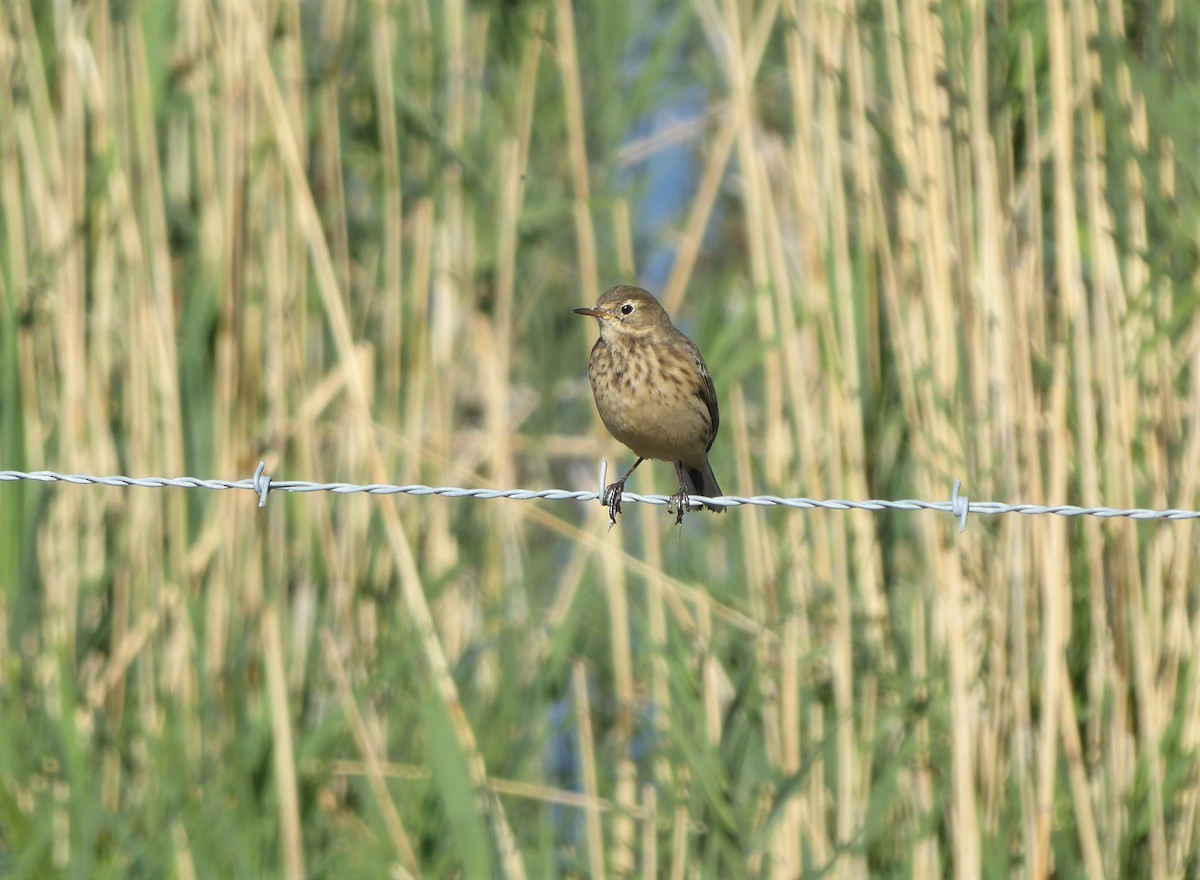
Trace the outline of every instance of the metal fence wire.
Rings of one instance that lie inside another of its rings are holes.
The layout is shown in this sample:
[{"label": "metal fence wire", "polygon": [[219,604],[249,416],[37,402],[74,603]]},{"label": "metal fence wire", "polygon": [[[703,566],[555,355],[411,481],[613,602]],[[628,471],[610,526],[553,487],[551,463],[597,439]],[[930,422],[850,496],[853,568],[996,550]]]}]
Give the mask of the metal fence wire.
[{"label": "metal fence wire", "polygon": [[[598,491],[507,489],[503,490],[444,486],[338,483],[320,483],[296,480],[276,480],[267,475],[265,463],[260,461],[252,477],[239,480],[205,479],[193,477],[164,478],[158,477],[101,476],[43,471],[27,472],[8,470],[0,471],[0,482],[26,481],[121,487],[204,489],[213,490],[248,490],[258,496],[260,507],[264,507],[270,492],[329,492],[337,494],[440,496],[457,498],[568,501],[599,501],[606,483],[607,463],[601,460]],[[950,513],[958,519],[960,532],[964,531],[970,514],[994,515],[1001,514],[1080,516],[1142,520],[1191,520],[1200,518],[1198,510],[1094,507],[975,501],[960,493],[961,481],[956,480],[950,498],[941,502],[916,499],[878,500],[819,499],[765,495],[748,496],[726,495],[712,498],[693,495],[690,500],[708,502],[727,508],[746,506],[811,509],[881,511],[890,510],[914,511],[925,510]],[[665,495],[642,495],[625,491],[622,501],[666,506],[671,499]]]}]

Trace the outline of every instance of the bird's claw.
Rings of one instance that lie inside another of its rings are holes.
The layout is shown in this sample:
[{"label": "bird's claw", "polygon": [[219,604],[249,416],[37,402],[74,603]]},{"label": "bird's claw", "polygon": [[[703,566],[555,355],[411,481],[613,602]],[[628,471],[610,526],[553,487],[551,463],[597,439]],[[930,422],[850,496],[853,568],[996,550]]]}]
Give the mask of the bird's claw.
[{"label": "bird's claw", "polygon": [[685,486],[681,485],[678,493],[670,498],[668,502],[667,509],[668,513],[676,513],[676,524],[681,526],[685,514],[689,508],[690,504],[690,499]]},{"label": "bird's claw", "polygon": [[622,512],[621,503],[624,487],[624,481],[617,481],[607,486],[601,498],[601,503],[608,508],[610,519],[610,527],[616,524],[616,515]]},{"label": "bird's claw", "polygon": [[[610,528],[616,524],[616,516],[622,512],[621,502],[624,490],[624,480],[607,485],[600,499],[601,504],[607,508],[610,516]],[[684,516],[690,506],[690,498],[685,486],[681,485],[678,492],[668,500],[667,509],[668,513],[676,515],[676,524],[682,524]]]}]

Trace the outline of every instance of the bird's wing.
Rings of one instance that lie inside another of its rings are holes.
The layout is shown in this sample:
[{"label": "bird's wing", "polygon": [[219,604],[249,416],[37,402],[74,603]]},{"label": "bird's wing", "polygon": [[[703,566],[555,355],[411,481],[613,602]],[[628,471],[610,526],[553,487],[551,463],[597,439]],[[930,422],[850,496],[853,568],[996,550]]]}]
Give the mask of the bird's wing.
[{"label": "bird's wing", "polygon": [[717,398],[713,382],[706,365],[697,347],[691,342],[691,349],[699,369],[702,381],[697,390],[698,395],[707,408],[711,423],[709,436],[706,446],[706,451],[710,449],[717,435],[719,424],[719,412]]}]

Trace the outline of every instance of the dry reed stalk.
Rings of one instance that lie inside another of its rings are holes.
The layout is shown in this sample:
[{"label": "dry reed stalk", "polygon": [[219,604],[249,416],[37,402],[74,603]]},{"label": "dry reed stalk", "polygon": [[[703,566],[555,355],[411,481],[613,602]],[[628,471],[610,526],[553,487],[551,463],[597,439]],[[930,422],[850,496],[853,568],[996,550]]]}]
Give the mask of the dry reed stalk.
[{"label": "dry reed stalk", "polygon": [[[1087,876],[1093,880],[1101,880],[1105,875],[1092,805],[1092,795],[1079,734],[1079,726],[1072,690],[1068,687],[1062,690],[1059,703],[1061,715],[1060,725],[1063,732],[1063,758],[1067,766],[1079,829],[1080,844]],[[1069,682],[1064,663],[1064,678]]]},{"label": "dry reed stalk", "polygon": [[[1021,810],[1022,851],[1028,855],[1037,851],[1036,786],[1033,763],[1033,658],[1032,597],[1025,594],[1039,561],[1047,554],[1048,532],[1019,525],[1013,528],[1008,580],[1010,592],[1009,677],[1012,689],[1011,745],[1007,748],[1011,771],[1015,776]],[[1011,302],[1004,311],[1011,325],[1003,341],[1012,340],[1013,364],[1013,395],[1017,453],[1012,482],[1013,490],[1034,497],[1047,497],[1041,457],[1042,405],[1035,390],[1032,373],[1033,353],[1046,356],[1047,334],[1043,298],[1031,294],[1044,276],[1041,248],[1037,245],[1023,250],[1014,272]],[[1036,100],[1038,83],[1031,40],[1027,37],[1021,44],[1021,68],[1026,80],[1023,111],[1028,141],[1029,164],[1021,172],[1027,190],[1023,199],[1037,206],[1042,202],[1040,122]],[[1041,212],[1027,209],[1018,229],[1029,242],[1042,241]],[[1016,209],[1021,201],[1019,192],[1013,200]]]},{"label": "dry reed stalk", "polygon": [[[1070,683],[1064,679],[1067,604],[1061,586],[1067,577],[1066,531],[1064,523],[1052,523],[1047,530],[1047,540],[1041,560],[1042,637],[1040,699],[1044,708],[1040,716],[1039,734],[1036,744],[1036,834],[1031,873],[1035,877],[1046,877],[1054,868],[1050,860],[1050,845],[1057,771],[1058,713],[1051,709],[1069,692]],[[1054,389],[1052,398],[1053,430],[1066,430],[1067,393],[1065,348],[1059,347],[1056,352]],[[1049,451],[1047,490],[1053,495],[1065,491],[1067,476],[1066,447],[1056,443]]]},{"label": "dry reed stalk", "polygon": [[574,197],[574,220],[579,264],[577,268],[583,302],[591,304],[599,298],[599,273],[593,221],[590,214],[591,189],[588,172],[588,153],[584,125],[583,101],[574,21],[571,0],[555,0],[555,45],[563,87],[568,136],[567,152],[570,164]]},{"label": "dry reed stalk", "polygon": [[598,803],[597,768],[589,691],[588,670],[583,661],[577,661],[573,664],[572,689],[575,697],[576,715],[579,733],[579,750],[583,788],[591,806],[585,811],[586,821],[587,855],[590,876],[601,878],[606,875],[602,822]]},{"label": "dry reed stalk", "polygon": [[672,829],[671,848],[671,869],[670,876],[671,880],[683,880],[687,876],[688,864],[687,860],[690,819],[685,799],[677,802]]},{"label": "dry reed stalk", "polygon": [[261,628],[272,726],[274,767],[278,789],[280,834],[285,876],[292,878],[303,878],[305,874],[303,844],[290,708],[288,699],[283,646],[276,609],[272,603],[263,609]]},{"label": "dry reed stalk", "polygon": [[173,866],[180,880],[197,880],[198,876],[194,857],[185,826],[180,822],[174,822],[171,827],[172,843],[175,856]]},{"label": "dry reed stalk", "polygon": [[[639,575],[645,584],[644,615],[650,642],[649,683],[642,682],[636,686],[653,707],[653,724],[655,733],[667,736],[671,735],[672,721],[675,716],[671,687],[672,671],[669,656],[671,641],[668,625],[668,609],[681,630],[690,635],[694,634],[696,627],[693,615],[684,607],[680,596],[662,577],[665,570],[662,539],[649,539],[644,543],[645,569],[630,567],[631,571]],[[653,784],[665,791],[674,790],[679,782],[678,773],[668,760],[659,758],[653,766]],[[640,513],[644,531],[661,526],[651,526],[652,511],[648,508]],[[643,851],[644,865],[647,857]]]},{"label": "dry reed stalk", "polygon": [[643,880],[653,880],[659,876],[658,865],[658,827],[657,793],[654,784],[645,784],[642,789],[642,805],[643,821],[641,854]]},{"label": "dry reed stalk", "polygon": [[[513,369],[513,323],[516,277],[517,231],[523,202],[525,169],[519,165],[520,151],[517,140],[509,135],[498,146],[497,166],[499,202],[496,220],[496,282],[492,321],[480,320],[482,330],[474,335],[484,344],[479,346],[479,386],[483,391],[488,453],[488,469],[492,479],[503,485],[516,485],[517,479],[511,440],[518,426],[514,421],[513,402],[510,392]],[[522,555],[523,512],[517,511],[511,516],[496,516],[489,522],[487,555],[495,562],[487,565],[490,576],[484,588],[493,601],[501,600],[506,583],[519,580],[519,561]],[[523,100],[532,101],[534,96],[528,95]]]},{"label": "dry reed stalk", "polygon": [[632,225],[628,198],[618,198],[614,200],[612,222],[616,243],[617,263],[619,271],[624,278],[638,278],[635,266]]},{"label": "dry reed stalk", "polygon": [[[779,576],[779,549],[774,539],[774,531],[767,529],[763,510],[747,510],[741,524],[743,540],[747,550],[746,565],[747,602],[750,616],[768,630],[779,626],[779,598],[775,585]],[[782,732],[779,714],[779,646],[764,639],[756,639],[756,659],[762,672],[761,680],[764,748],[768,760],[776,767],[782,768]],[[736,459],[737,485],[753,485],[748,427],[750,420],[741,386],[737,385],[731,390],[732,415],[730,422]]]},{"label": "dry reed stalk", "polygon": [[323,653],[361,756],[366,767],[367,777],[391,840],[406,869],[415,875],[420,876],[420,869],[406,829],[387,788],[382,769],[382,764],[371,743],[363,717],[353,693],[341,654],[332,633],[327,627],[322,627],[321,634]]},{"label": "dry reed stalk", "polygon": [[[474,229],[465,214],[461,167],[451,161],[429,171],[438,180],[439,189],[431,218],[432,273],[430,295],[427,358],[433,373],[452,372],[458,357],[457,342],[470,315],[467,285],[475,259]],[[441,57],[431,57],[427,74],[433,82],[439,74],[445,77],[445,143],[448,150],[461,151],[466,131],[465,94],[466,10],[462,0],[456,0],[441,7]],[[457,383],[443,387],[443,393],[434,393],[432,385],[423,390],[431,396],[427,416],[429,427],[427,443],[439,454],[449,458],[455,452],[454,411],[462,391]],[[445,506],[435,507],[427,521],[425,551],[436,563],[433,575],[441,576],[459,562],[461,549]],[[431,17],[427,4],[418,4],[425,7],[424,17]],[[445,67],[439,72],[434,66],[439,60]]]},{"label": "dry reed stalk", "polygon": [[[546,786],[494,778],[490,781],[492,790],[498,793],[588,810],[593,809],[603,812],[613,811],[613,803],[603,798],[592,798],[574,791],[551,788]],[[419,768],[407,768],[410,775],[421,772]]]},{"label": "dry reed stalk", "polygon": [[[395,60],[397,49],[396,23],[383,0],[378,0],[372,6],[372,57],[380,146],[380,161],[382,177],[383,225],[380,246],[382,266],[380,284],[375,294],[380,304],[382,382],[380,404],[381,419],[390,417],[400,424],[404,386],[403,362],[408,350],[405,336],[408,326],[406,318],[410,307],[405,296],[405,239],[404,216],[405,194],[401,171],[404,166],[400,133],[395,111],[397,97],[394,84],[397,74]],[[346,5],[338,3],[333,10],[326,8],[327,21],[336,22],[336,33],[327,33],[327,40],[336,46],[340,41]],[[330,101],[336,101],[336,93],[330,88]]]},{"label": "dry reed stalk", "polygon": [[634,835],[631,813],[636,807],[636,781],[629,755],[633,744],[636,697],[634,682],[634,662],[629,618],[630,612],[626,587],[626,567],[622,558],[610,552],[602,552],[599,557],[599,564],[609,616],[610,650],[613,667],[612,684],[616,705],[616,723],[613,749],[617,756],[617,775],[620,782],[622,773],[626,774],[625,784],[618,784],[613,797],[620,811],[614,816],[611,830],[613,870],[624,875],[633,870],[632,853],[628,850]]},{"label": "dry reed stalk", "polygon": [[[790,578],[781,605],[787,604],[781,623],[779,692],[780,752],[780,769],[786,775],[798,773],[805,762],[804,744],[821,742],[819,706],[814,706],[805,726],[805,704],[802,700],[802,686],[808,683],[801,667],[802,659],[810,656],[815,649],[813,637],[804,611],[807,597],[801,592],[806,582],[798,578]],[[771,842],[772,851],[779,865],[780,872],[797,872],[803,864],[805,843],[811,848],[814,858],[824,861],[829,857],[829,842],[824,820],[824,805],[821,793],[822,764],[819,758],[813,762],[810,779],[787,804],[784,817]],[[806,553],[800,552],[793,565],[801,569],[806,568]],[[786,533],[780,544],[786,545],[789,537]],[[803,536],[794,533],[790,537],[797,539]]]},{"label": "dry reed stalk", "polygon": [[[430,390],[437,373],[432,360],[431,296],[435,275],[435,252],[437,207],[432,196],[415,196],[409,209],[408,234],[410,240],[411,270],[405,286],[412,294],[401,300],[415,331],[407,347],[408,357],[403,369],[404,385],[393,389],[399,400],[406,401],[400,421],[409,450],[423,447],[432,420],[427,411],[438,398]],[[411,101],[421,108],[432,106],[435,100],[433,92],[433,38],[427,2],[417,2],[406,6],[409,46],[407,85]],[[423,139],[410,138],[404,143],[407,164],[420,179],[431,179],[434,175],[432,151]],[[443,545],[434,539],[443,527],[444,511],[435,511],[436,521],[426,528],[426,542],[438,572],[450,563],[442,557]],[[422,461],[413,454],[402,458],[401,471],[407,480],[418,480],[423,476]],[[417,531],[417,511],[412,510],[404,521],[410,530]]]},{"label": "dry reed stalk", "polygon": [[637,766],[631,756],[631,750],[627,748],[624,754],[617,757],[614,787],[614,801],[622,807],[613,817],[611,855],[613,870],[623,876],[633,876],[636,867],[638,855],[636,844],[638,838],[636,821],[639,815]]},{"label": "dry reed stalk", "polygon": [[[914,799],[919,818],[929,814],[934,807],[933,768],[935,761],[932,745],[931,728],[927,717],[923,717],[916,723],[915,738],[918,748],[916,766],[912,769],[915,780]],[[912,671],[917,682],[928,681],[928,628],[924,603],[914,602],[911,613]],[[913,876],[941,876],[942,856],[936,835],[926,834],[916,838],[911,861]],[[926,687],[921,684],[913,695],[920,701],[927,701],[930,696]]]}]

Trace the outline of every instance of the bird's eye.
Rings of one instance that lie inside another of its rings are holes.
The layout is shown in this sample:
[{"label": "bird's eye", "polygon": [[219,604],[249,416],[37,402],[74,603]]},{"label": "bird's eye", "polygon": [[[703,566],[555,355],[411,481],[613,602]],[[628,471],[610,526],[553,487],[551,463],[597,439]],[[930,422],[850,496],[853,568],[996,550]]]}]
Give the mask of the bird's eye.
[{"label": "bird's eye", "polygon": [[630,315],[634,310],[634,306],[630,303],[625,303],[621,308],[621,313],[624,315]]}]

